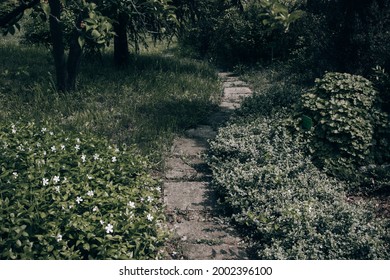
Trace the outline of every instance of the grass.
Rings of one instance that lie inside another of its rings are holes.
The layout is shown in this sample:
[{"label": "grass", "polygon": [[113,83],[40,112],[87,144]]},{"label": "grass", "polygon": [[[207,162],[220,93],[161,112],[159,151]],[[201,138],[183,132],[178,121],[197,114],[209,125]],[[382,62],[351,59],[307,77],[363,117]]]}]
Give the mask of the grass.
[{"label": "grass", "polygon": [[120,70],[116,69],[112,63],[112,54],[109,49],[101,58],[84,58],[79,77],[78,92],[66,94],[58,93],[54,88],[54,68],[50,51],[42,47],[19,45],[16,38],[0,38],[0,121],[11,120],[49,120],[69,130],[76,131],[92,132],[105,137],[116,143],[135,144],[144,155],[148,155],[156,164],[160,161],[164,152],[170,145],[174,134],[201,123],[210,112],[215,109],[220,91],[216,70],[207,63],[167,54],[170,50],[163,44],[159,44],[132,56],[129,68]]}]

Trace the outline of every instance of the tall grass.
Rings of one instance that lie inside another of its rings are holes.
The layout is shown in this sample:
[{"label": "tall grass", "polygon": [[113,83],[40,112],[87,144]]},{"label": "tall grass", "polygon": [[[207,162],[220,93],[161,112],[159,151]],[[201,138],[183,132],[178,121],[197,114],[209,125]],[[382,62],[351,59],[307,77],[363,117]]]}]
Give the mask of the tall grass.
[{"label": "tall grass", "polygon": [[108,51],[100,57],[86,57],[83,61],[79,78],[78,91],[66,94],[58,93],[54,86],[54,70],[50,51],[42,47],[18,45],[14,39],[8,41],[3,38],[0,43],[0,120],[49,120],[69,130],[91,132],[102,135],[117,143],[136,144],[144,155],[153,156],[157,163],[164,151],[170,144],[174,134],[201,123],[215,107],[220,91],[216,70],[207,63],[166,54],[168,50],[164,44],[152,47],[132,56],[129,68],[118,70],[112,65],[112,53]]}]

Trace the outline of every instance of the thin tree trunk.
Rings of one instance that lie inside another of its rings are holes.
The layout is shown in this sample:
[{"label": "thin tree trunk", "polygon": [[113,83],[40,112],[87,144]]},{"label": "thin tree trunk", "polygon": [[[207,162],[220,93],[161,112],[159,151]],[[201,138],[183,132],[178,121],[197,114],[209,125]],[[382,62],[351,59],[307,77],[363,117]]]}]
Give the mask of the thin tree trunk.
[{"label": "thin tree trunk", "polygon": [[67,74],[66,67],[65,52],[63,38],[63,31],[60,19],[62,7],[60,0],[50,0],[49,5],[51,10],[51,14],[49,19],[51,38],[52,36],[53,50],[53,55],[56,73],[57,87],[58,91],[66,91],[66,86]]},{"label": "thin tree trunk", "polygon": [[127,65],[129,60],[129,52],[128,43],[127,30],[128,16],[124,14],[120,14],[118,18],[118,22],[113,25],[115,34],[117,35],[114,37],[114,61],[117,66],[122,67]]},{"label": "thin tree trunk", "polygon": [[[68,74],[67,81],[67,91],[75,91],[77,86],[76,85],[76,80],[79,70],[82,54],[82,49],[78,42],[79,32],[76,28],[72,33],[72,37],[70,42],[70,46],[67,64],[67,70]],[[77,17],[76,23],[76,27],[80,27],[82,19],[81,15]]]}]

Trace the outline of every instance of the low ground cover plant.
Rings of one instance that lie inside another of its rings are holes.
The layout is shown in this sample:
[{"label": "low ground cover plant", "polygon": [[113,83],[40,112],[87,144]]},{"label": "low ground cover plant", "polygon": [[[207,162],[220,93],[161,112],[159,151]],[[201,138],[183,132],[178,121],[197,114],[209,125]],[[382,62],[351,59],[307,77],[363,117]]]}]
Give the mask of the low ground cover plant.
[{"label": "low ground cover plant", "polygon": [[66,132],[49,123],[38,124],[23,122],[1,124],[0,130],[0,259],[155,259],[159,252],[159,247],[165,239],[165,233],[161,224],[164,220],[160,199],[160,186],[148,173],[148,162],[131,147],[111,145],[100,137],[91,135]]},{"label": "low ground cover plant", "polygon": [[254,97],[246,100],[235,118],[225,127],[221,128],[215,140],[211,141],[208,161],[213,173],[213,186],[220,196],[220,202],[228,209],[233,221],[246,230],[242,232],[252,240],[255,257],[262,259],[388,259],[390,255],[389,242],[389,221],[378,217],[368,201],[353,202],[348,198],[349,182],[331,176],[314,164],[310,153],[314,131],[302,127],[302,113],[296,104],[304,90],[298,90],[295,84],[291,84],[288,91],[288,79],[277,80],[277,85],[271,83],[279,74],[272,72],[276,69],[267,69],[248,77],[259,91],[255,91]]},{"label": "low ground cover plant", "polygon": [[304,153],[305,149],[300,139],[292,136],[285,125],[287,116],[280,116],[265,117],[246,123],[232,124],[221,130],[215,141],[211,142],[209,163],[213,171],[213,184],[221,196],[223,202],[231,211],[233,220],[247,229],[246,234],[252,238],[257,257],[263,259],[380,259],[389,257],[389,249],[386,240],[386,227],[383,221],[375,218],[373,213],[361,205],[348,203],[343,183],[329,177],[315,167]]}]

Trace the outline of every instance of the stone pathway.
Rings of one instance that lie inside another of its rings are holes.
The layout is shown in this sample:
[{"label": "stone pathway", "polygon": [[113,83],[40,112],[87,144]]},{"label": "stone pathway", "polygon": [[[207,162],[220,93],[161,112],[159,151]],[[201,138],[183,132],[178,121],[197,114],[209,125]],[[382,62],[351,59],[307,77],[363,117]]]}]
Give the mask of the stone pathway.
[{"label": "stone pathway", "polygon": [[168,225],[174,238],[167,248],[168,258],[177,259],[205,260],[216,259],[220,260],[235,259],[247,259],[245,244],[235,232],[233,228],[218,217],[216,195],[209,187],[211,175],[209,170],[201,155],[208,149],[208,140],[216,136],[218,127],[228,120],[231,114],[235,109],[240,107],[241,101],[253,93],[246,83],[230,73],[218,73],[223,83],[223,95],[219,110],[209,117],[207,125],[202,125],[186,131],[185,136],[176,138],[172,147],[171,156],[166,159],[165,166],[165,178],[163,187],[164,193],[164,202],[168,219]]}]

